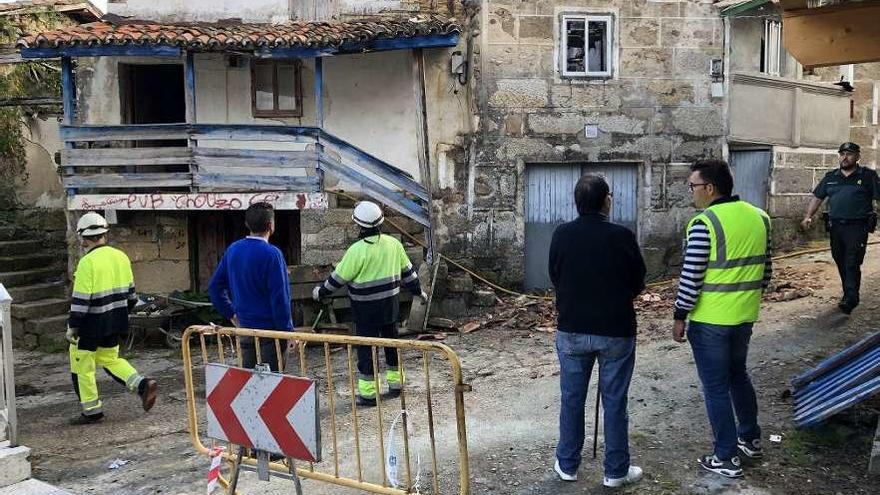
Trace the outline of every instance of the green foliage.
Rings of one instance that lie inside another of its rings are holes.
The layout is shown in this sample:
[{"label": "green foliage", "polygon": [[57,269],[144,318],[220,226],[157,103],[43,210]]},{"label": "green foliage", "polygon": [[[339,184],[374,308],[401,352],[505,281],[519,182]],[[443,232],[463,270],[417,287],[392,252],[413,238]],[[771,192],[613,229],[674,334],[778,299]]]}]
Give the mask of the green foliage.
[{"label": "green foliage", "polygon": [[[14,193],[16,184],[26,179],[25,137],[21,127],[25,115],[21,107],[0,107],[0,209],[12,209],[17,203]],[[61,94],[61,73],[59,64],[55,62],[32,62],[0,66],[0,96],[6,98],[50,96],[57,96]],[[66,18],[53,11],[46,11],[13,16],[0,17],[0,45],[13,46],[19,37],[28,32],[38,32],[59,26]]]}]

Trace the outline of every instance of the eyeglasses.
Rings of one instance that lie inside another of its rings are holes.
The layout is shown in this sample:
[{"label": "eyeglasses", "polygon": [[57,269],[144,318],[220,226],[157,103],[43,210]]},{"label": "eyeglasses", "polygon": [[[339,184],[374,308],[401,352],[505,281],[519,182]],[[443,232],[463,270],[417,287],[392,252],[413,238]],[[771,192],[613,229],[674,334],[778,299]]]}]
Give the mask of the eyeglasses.
[{"label": "eyeglasses", "polygon": [[691,192],[693,192],[696,187],[705,186],[712,184],[710,183],[688,183],[688,187]]}]

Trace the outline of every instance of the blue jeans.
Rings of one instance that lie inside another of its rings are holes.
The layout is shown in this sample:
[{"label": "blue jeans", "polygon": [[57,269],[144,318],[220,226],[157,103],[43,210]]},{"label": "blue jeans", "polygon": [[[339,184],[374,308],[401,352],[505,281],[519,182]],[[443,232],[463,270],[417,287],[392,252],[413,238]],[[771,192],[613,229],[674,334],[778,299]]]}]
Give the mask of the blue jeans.
[{"label": "blue jeans", "polygon": [[604,413],[605,452],[604,463],[605,477],[620,478],[627,475],[630,464],[628,440],[628,391],[635,363],[635,337],[610,337],[557,331],[556,345],[560,366],[561,405],[560,412],[560,436],[556,451],[556,456],[561,469],[568,474],[576,473],[580,464],[585,435],[585,404],[589,382],[594,364],[598,358],[600,390]]},{"label": "blue jeans", "polygon": [[761,433],[757,420],[757,403],[755,391],[746,368],[747,355],[753,324],[749,323],[731,326],[694,322],[689,322],[687,336],[692,348],[699,377],[702,384],[709,421],[713,431],[715,456],[722,460],[729,460],[737,454],[737,436],[748,442],[760,438]]}]

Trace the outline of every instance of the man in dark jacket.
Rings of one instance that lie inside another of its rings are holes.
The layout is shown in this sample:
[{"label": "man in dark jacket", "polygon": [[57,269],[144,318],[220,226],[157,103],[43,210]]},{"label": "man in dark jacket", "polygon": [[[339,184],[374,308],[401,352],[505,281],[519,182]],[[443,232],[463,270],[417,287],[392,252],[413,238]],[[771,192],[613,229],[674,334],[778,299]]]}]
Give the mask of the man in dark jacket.
[{"label": "man in dark jacket", "polygon": [[579,218],[557,227],[550,246],[549,269],[551,279],[556,289],[556,304],[558,312],[558,328],[556,344],[560,365],[561,404],[560,413],[560,437],[556,452],[555,471],[563,481],[576,481],[584,439],[584,410],[590,376],[595,362],[599,361],[599,389],[604,407],[605,453],[604,466],[604,486],[617,487],[638,481],[642,476],[642,469],[629,464],[627,394],[634,367],[636,322],[633,300],[644,288],[645,266],[634,234],[626,228],[607,221],[611,206],[609,187],[603,177],[587,175],[580,178],[574,192]]}]

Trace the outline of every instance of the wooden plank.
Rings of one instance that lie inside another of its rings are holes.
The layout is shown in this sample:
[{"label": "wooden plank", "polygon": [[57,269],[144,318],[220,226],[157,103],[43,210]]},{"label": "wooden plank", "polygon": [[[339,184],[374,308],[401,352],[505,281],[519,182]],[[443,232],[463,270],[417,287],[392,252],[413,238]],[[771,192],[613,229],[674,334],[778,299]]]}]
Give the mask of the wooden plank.
[{"label": "wooden plank", "polygon": [[425,208],[397,192],[391,190],[351,168],[324,156],[320,163],[322,168],[340,177],[346,178],[359,186],[361,190],[425,226],[430,226],[430,222]]},{"label": "wooden plank", "polygon": [[[416,127],[419,169],[421,182],[430,197],[432,188],[430,169],[430,144],[428,131],[424,55],[423,50],[420,48],[413,50],[412,71],[414,96],[417,104],[416,119]],[[432,230],[429,225],[425,232],[427,244],[427,260],[429,264],[433,263],[435,249]],[[426,206],[430,224],[432,214],[430,201],[426,201]]]},{"label": "wooden plank", "polygon": [[191,173],[132,173],[76,175],[61,178],[65,187],[82,188],[136,188],[159,187],[189,187],[191,183]]},{"label": "wooden plank", "polygon": [[453,33],[394,38],[386,38],[365,42],[344,43],[339,49],[337,53],[341,54],[396,50],[405,50],[423,48],[430,48],[453,47],[458,44],[460,35],[457,31]]},{"label": "wooden plank", "polygon": [[254,191],[269,190],[282,190],[295,191],[318,192],[317,177],[261,176],[241,175],[213,174],[198,172],[193,174],[193,184],[208,191],[236,188],[240,188]]},{"label": "wooden plank", "polygon": [[0,107],[21,106],[54,106],[63,105],[64,100],[62,99],[51,97],[28,97],[24,98],[4,98],[0,99]]},{"label": "wooden plank", "polygon": [[214,125],[200,124],[193,127],[193,138],[203,140],[261,141],[309,143],[314,141],[318,134],[318,129],[314,127],[257,125]]},{"label": "wooden plank", "polygon": [[272,177],[281,175],[293,177],[309,177],[314,176],[314,166],[309,168],[293,166],[284,166],[270,165],[266,166],[240,165],[231,165],[219,160],[215,162],[198,161],[198,171],[202,173],[224,175],[253,176],[258,177]]},{"label": "wooden plank", "polygon": [[186,122],[192,124],[196,123],[196,102],[195,81],[194,56],[192,51],[187,51],[186,54],[184,68],[185,96],[185,102]]},{"label": "wooden plank", "polygon": [[880,2],[854,2],[835,6],[783,12],[783,34],[785,47],[802,65],[815,67],[862,63],[880,61],[880,31],[876,28],[880,17]]},{"label": "wooden plank", "polygon": [[316,284],[325,280],[332,271],[332,267],[328,266],[310,265],[288,265],[288,271],[289,277],[292,283],[311,283],[313,288],[315,284]]},{"label": "wooden plank", "polygon": [[325,131],[321,136],[322,145],[341,156],[347,166],[363,169],[380,177],[404,191],[415,195],[421,199],[427,201],[428,195],[424,187],[413,179],[409,174],[388,164],[380,159]]},{"label": "wooden plank", "polygon": [[317,153],[313,151],[286,151],[252,150],[209,148],[197,148],[193,150],[195,162],[202,171],[202,167],[211,167],[215,169],[256,167],[272,167],[278,169],[288,169],[292,168],[309,169],[316,169],[319,158]]},{"label": "wooden plank", "polygon": [[62,141],[124,141],[147,140],[181,140],[189,137],[187,124],[150,124],[146,125],[123,125],[79,126],[65,125],[60,127],[59,132]]},{"label": "wooden plank", "polygon": [[138,165],[142,166],[188,164],[191,162],[191,152],[189,147],[148,147],[146,148],[115,148],[93,149],[66,149],[61,152],[62,166],[69,167],[121,166]]},{"label": "wooden plank", "polygon": [[124,210],[202,211],[244,210],[250,205],[257,202],[268,202],[277,210],[328,209],[327,195],[323,193],[315,193],[280,191],[251,192],[222,192],[134,193],[96,194],[76,195],[68,199],[68,210],[101,210],[105,209]]}]

